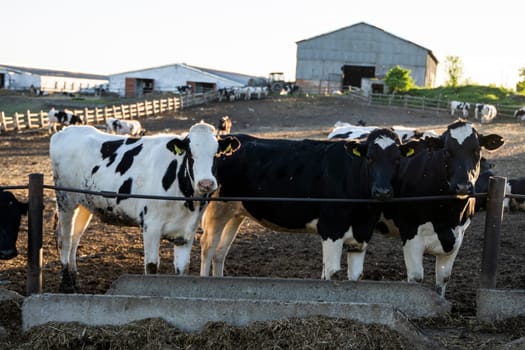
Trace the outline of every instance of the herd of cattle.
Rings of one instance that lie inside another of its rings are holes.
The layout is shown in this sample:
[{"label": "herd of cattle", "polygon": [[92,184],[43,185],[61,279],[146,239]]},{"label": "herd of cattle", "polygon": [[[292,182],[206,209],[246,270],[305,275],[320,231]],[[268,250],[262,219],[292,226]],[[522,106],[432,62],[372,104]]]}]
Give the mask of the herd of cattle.
[{"label": "herd of cattle", "polygon": [[[474,118],[482,123],[489,123],[496,118],[498,112],[496,107],[492,104],[488,104],[476,103],[474,106]],[[471,104],[467,102],[455,101],[451,101],[450,106],[450,113],[453,117],[458,115],[464,118],[468,118],[471,112]],[[519,121],[525,121],[525,107],[522,107],[514,111],[514,117]]]},{"label": "herd of cattle", "polygon": [[[78,291],[76,254],[80,239],[94,214],[108,224],[141,227],[144,247],[144,273],[149,274],[158,272],[160,239],[167,238],[174,243],[174,267],[177,275],[187,272],[196,229],[202,226],[200,275],[223,276],[225,258],[243,220],[248,217],[271,229],[319,233],[322,239],[322,279],[329,279],[340,269],[343,252],[347,252],[348,280],[358,280],[362,277],[367,246],[374,232],[396,236],[401,239],[408,281],[423,281],[423,254],[435,255],[437,292],[444,297],[446,285],[465,233],[476,210],[483,209],[483,204],[470,195],[487,191],[481,180],[487,181],[492,173],[491,165],[481,156],[481,150],[494,151],[503,145],[504,139],[498,134],[483,135],[469,122],[459,118],[442,133],[398,126],[389,128],[337,123],[327,140],[265,139],[243,134],[231,134],[231,118],[222,117],[217,128],[204,122],[196,123],[183,135],[167,134],[146,136],[129,130],[127,135],[119,135],[123,128],[117,124],[123,120],[108,120],[107,133],[86,125],[77,125],[73,116],[59,117],[55,110],[58,122],[69,126],[51,136],[50,155],[55,186],[90,191],[85,193],[56,190],[58,219],[57,241],[62,267],[62,291]],[[27,212],[27,204],[20,203],[8,191],[1,191],[0,259],[16,257],[16,240],[21,216]],[[423,206],[416,200],[397,202],[392,198],[448,195],[457,196],[434,200]],[[508,194],[524,190],[524,180],[509,181]],[[241,201],[206,200],[212,196],[247,198]],[[143,198],[144,195],[181,197],[175,201]],[[283,201],[258,201],[256,197],[284,197]],[[310,198],[310,201],[295,201],[290,198]],[[92,192],[105,192],[102,197]]]}]

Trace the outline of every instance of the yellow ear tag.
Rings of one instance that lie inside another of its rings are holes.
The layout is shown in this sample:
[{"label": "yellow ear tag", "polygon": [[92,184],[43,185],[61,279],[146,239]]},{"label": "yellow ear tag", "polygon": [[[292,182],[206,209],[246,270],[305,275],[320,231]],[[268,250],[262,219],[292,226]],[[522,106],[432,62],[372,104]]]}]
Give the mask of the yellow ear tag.
[{"label": "yellow ear tag", "polygon": [[231,144],[228,144],[228,145],[224,151],[223,152],[224,154],[228,154],[231,153],[232,149],[232,148]]},{"label": "yellow ear tag", "polygon": [[174,152],[175,151],[177,155],[182,155],[183,153],[182,149],[181,149],[177,146],[175,144],[174,148]]},{"label": "yellow ear tag", "polygon": [[352,153],[356,156],[361,157],[361,154],[357,148],[353,148],[352,151]]},{"label": "yellow ear tag", "polygon": [[406,154],[406,157],[409,157],[415,154],[415,152],[414,148],[409,148],[409,149]]}]

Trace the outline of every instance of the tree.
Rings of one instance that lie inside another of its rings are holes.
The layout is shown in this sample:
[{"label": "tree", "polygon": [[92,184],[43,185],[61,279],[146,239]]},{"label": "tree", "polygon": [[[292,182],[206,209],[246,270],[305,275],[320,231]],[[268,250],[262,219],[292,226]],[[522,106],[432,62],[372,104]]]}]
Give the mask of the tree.
[{"label": "tree", "polygon": [[411,70],[403,68],[398,65],[388,71],[385,76],[385,82],[389,89],[389,92],[394,93],[401,92],[405,92],[409,90],[415,86],[415,84],[411,76],[410,77]]},{"label": "tree", "polygon": [[518,70],[519,72],[520,82],[519,80],[516,84],[516,91],[519,93],[524,93],[525,91],[525,67],[523,67]]},{"label": "tree", "polygon": [[459,56],[447,56],[445,60],[445,67],[448,78],[445,84],[451,87],[457,87],[461,78],[463,74],[463,62]]}]

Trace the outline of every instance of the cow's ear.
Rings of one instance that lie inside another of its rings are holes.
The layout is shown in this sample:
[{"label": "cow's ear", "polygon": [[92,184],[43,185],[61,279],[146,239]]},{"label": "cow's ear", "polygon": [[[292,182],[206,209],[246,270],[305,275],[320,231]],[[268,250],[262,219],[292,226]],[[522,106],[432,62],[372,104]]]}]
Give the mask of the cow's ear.
[{"label": "cow's ear", "polygon": [[219,147],[216,155],[217,157],[222,156],[229,156],[231,155],[239,149],[241,144],[238,138],[232,136],[228,136],[226,137],[219,137],[218,140]]},{"label": "cow's ear", "polygon": [[400,145],[399,148],[403,157],[411,157],[416,154],[420,147],[420,140],[412,140]]},{"label": "cow's ear", "polygon": [[187,148],[187,143],[186,139],[182,140],[177,138],[174,138],[167,143],[167,149],[177,155],[183,155]]},{"label": "cow's ear", "polygon": [[351,141],[346,142],[344,146],[348,154],[359,158],[366,154],[366,144],[363,144],[353,140]]},{"label": "cow's ear", "polygon": [[504,144],[504,140],[503,139],[500,135],[494,134],[490,134],[485,136],[483,135],[479,135],[480,143],[480,145],[490,151],[496,150]]}]

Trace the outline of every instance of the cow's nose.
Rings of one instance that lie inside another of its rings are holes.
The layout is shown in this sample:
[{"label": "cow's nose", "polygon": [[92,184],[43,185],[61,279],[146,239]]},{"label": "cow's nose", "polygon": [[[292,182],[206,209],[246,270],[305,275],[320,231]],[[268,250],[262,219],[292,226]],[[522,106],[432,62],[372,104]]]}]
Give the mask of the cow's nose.
[{"label": "cow's nose", "polygon": [[14,249],[0,250],[0,260],[7,260],[15,258],[18,254],[16,248]]},{"label": "cow's nose", "polygon": [[468,195],[473,194],[473,189],[475,188],[471,185],[473,184],[467,183],[469,184],[456,184],[455,186],[455,190],[456,194],[461,195]]},{"label": "cow's nose", "polygon": [[215,182],[215,181],[208,179],[203,179],[205,180],[200,180],[198,183],[198,188],[201,193],[208,193],[213,191],[216,189]]},{"label": "cow's nose", "polygon": [[387,200],[392,198],[393,194],[393,192],[391,188],[387,187],[380,187],[374,186],[372,190],[372,194],[373,198],[380,200]]}]

